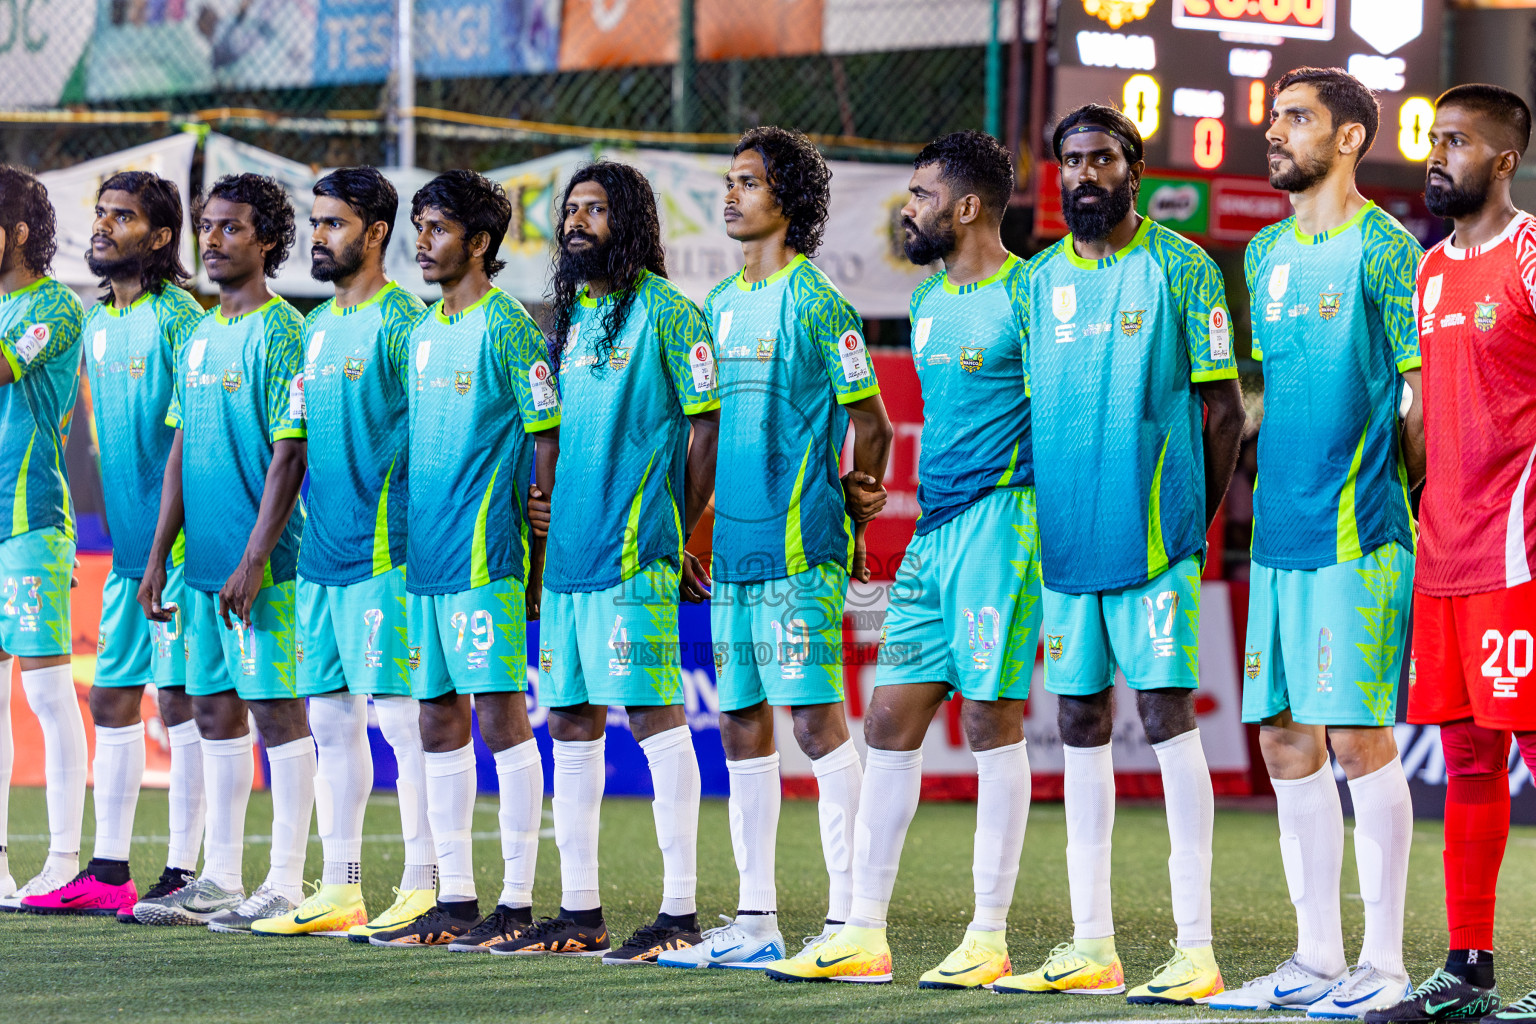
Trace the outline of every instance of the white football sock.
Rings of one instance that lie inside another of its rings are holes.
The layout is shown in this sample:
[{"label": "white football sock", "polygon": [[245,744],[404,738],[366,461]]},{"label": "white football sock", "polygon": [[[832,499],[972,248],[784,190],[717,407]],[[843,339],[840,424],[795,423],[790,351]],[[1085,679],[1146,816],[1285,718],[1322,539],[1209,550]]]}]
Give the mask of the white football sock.
[{"label": "white football sock", "polygon": [[50,835],[49,854],[74,855],[78,864],[87,774],[87,740],[70,664],[21,671],[23,688],[31,708],[39,721],[44,741],[46,796]]},{"label": "white football sock", "polygon": [[404,868],[400,889],[405,890],[434,888],[436,884],[436,858],[426,804],[425,764],[419,728],[419,702],[412,698],[392,695],[374,695],[373,703],[381,732],[393,751],[397,766],[396,789],[405,851]]},{"label": "white football sock", "polygon": [[1006,928],[1007,916],[1013,900],[1032,794],[1032,780],[1025,740],[1015,744],[974,753],[978,771],[978,794],[973,859],[975,914],[969,928],[978,931],[1000,931]]},{"label": "white football sock", "polygon": [[853,868],[854,835],[863,777],[863,765],[854,741],[850,740],[811,763],[819,790],[818,811],[822,847],[829,880],[827,921],[845,922],[851,912]]},{"label": "white football sock", "polygon": [[144,723],[119,728],[95,726],[96,747],[93,768],[96,831],[94,857],[106,860],[126,861],[129,857],[135,812],[145,768],[146,747]]},{"label": "white football sock", "polygon": [[654,793],[653,808],[658,844],[662,852],[664,873],[661,912],[672,916],[696,913],[697,857],[697,839],[701,786],[700,774],[690,729],[685,725],[660,732],[641,741],[651,773]]},{"label": "white football sock", "polygon": [[272,814],[270,867],[265,883],[296,905],[303,901],[303,875],[315,796],[315,777],[317,769],[316,745],[312,736],[307,735],[266,750],[270,771],[269,782],[272,800]]},{"label": "white football sock", "polygon": [[922,750],[894,751],[871,748],[867,752],[858,814],[856,819],[853,865],[853,892],[848,925],[884,929],[906,834],[917,808],[921,788]]},{"label": "white football sock", "polygon": [[557,847],[560,853],[562,886],[561,908],[572,911],[597,909],[600,905],[598,847],[601,805],[606,779],[604,737],[590,741],[553,741],[554,771],[552,808]]},{"label": "white football sock", "polygon": [[254,779],[253,736],[248,734],[231,739],[202,741],[207,802],[206,849],[203,876],[227,890],[236,891],[243,890],[242,870],[246,811]]},{"label": "white football sock", "polygon": [[1343,946],[1340,900],[1340,882],[1344,843],[1344,826],[1341,805],[1330,762],[1314,774],[1298,780],[1270,779],[1276,795],[1282,860],[1291,900],[1296,909],[1298,932],[1296,960],[1309,969],[1333,978],[1343,973],[1347,966]]},{"label": "white football sock", "polygon": [[1114,935],[1111,901],[1111,846],[1115,812],[1115,790],[1111,743],[1096,747],[1076,747],[1064,745],[1064,803],[1067,837],[1067,866],[1075,940],[1105,939]]},{"label": "white football sock", "polygon": [[1197,948],[1212,944],[1211,877],[1214,806],[1213,786],[1198,728],[1152,746],[1160,764],[1171,850],[1169,861],[1172,912],[1177,926],[1177,943],[1180,948]]},{"label": "white football sock", "polygon": [[499,823],[504,865],[503,887],[497,901],[499,905],[515,908],[531,907],[538,851],[539,834],[542,821],[543,780],[541,757],[535,739],[530,739],[494,754],[499,786]]},{"label": "white football sock", "polygon": [[1412,836],[1412,806],[1409,788],[1400,760],[1395,758],[1382,768],[1349,782],[1356,822],[1354,837],[1360,890],[1364,903],[1365,928],[1360,960],[1394,977],[1405,976],[1402,952],[1408,866]]},{"label": "white football sock", "polygon": [[204,791],[204,761],[201,741],[195,720],[189,720],[167,728],[170,750],[169,782],[167,790],[169,839],[165,866],[179,868],[195,873],[204,833],[206,803]]},{"label": "white football sock", "polygon": [[775,859],[777,831],[781,807],[780,755],[776,752],[762,757],[726,761],[729,778],[728,816],[735,862],[739,873],[738,911],[776,913]]},{"label": "white football sock", "polygon": [[310,697],[308,706],[309,722],[318,754],[314,788],[315,817],[323,851],[322,885],[360,883],[360,864],[365,811],[374,780],[374,767],[367,734],[367,696],[343,691]]},{"label": "white football sock", "polygon": [[445,901],[476,900],[472,851],[472,828],[476,786],[475,756],[472,742],[457,750],[438,753],[424,752],[428,816],[435,844],[437,862],[440,868],[439,899]]},{"label": "white football sock", "polygon": [[[0,658],[0,850],[4,850],[8,843],[8,809],[11,779],[13,774],[14,750],[10,705],[12,689],[12,674],[14,659],[10,657]],[[0,878],[8,872],[0,867]]]}]

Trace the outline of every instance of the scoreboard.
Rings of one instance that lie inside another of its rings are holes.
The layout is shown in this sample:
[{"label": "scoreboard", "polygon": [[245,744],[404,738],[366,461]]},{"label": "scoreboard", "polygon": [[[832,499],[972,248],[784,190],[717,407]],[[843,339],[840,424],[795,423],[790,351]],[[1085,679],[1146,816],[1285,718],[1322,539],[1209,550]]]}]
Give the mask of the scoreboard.
[{"label": "scoreboard", "polygon": [[1115,103],[1129,114],[1144,134],[1148,167],[1243,176],[1267,176],[1265,132],[1269,121],[1270,86],[1283,72],[1299,66],[1343,67],[1374,89],[1383,111],[1379,133],[1362,169],[1362,177],[1384,183],[1421,184],[1434,98],[1440,90],[1444,0],[1060,0],[1053,119],[1087,101]]}]

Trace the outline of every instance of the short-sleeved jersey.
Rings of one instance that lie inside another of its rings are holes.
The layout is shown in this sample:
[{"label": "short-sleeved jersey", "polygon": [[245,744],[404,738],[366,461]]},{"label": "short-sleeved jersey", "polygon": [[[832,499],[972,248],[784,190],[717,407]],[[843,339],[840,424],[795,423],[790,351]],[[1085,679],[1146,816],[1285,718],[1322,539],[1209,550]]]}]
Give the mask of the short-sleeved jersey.
[{"label": "short-sleeved jersey", "polygon": [[1200,383],[1237,377],[1231,350],[1230,314],[1219,269],[1195,243],[1145,217],[1132,240],[1112,256],[1092,261],[1076,255],[1070,235],[1032,259],[1028,266],[1028,355],[1034,464],[1045,586],[1062,593],[1089,593],[1119,589],[1144,582],[1205,547],[1205,487]]},{"label": "short-sleeved jersey", "polygon": [[921,386],[924,416],[918,494],[921,513],[915,532],[922,536],[957,516],[994,489],[1031,486],[1034,478],[1023,342],[1027,318],[1026,264],[1011,253],[997,272],[983,280],[961,286],[952,285],[945,272],[930,276],[911,295],[912,352]]},{"label": "short-sleeved jersey", "polygon": [[98,303],[87,312],[83,332],[86,368],[90,384],[107,524],[112,540],[113,571],[119,576],[138,580],[143,574],[157,523],[166,461],[175,435],[165,418],[174,393],[177,358],[204,311],[188,291],[168,284],[158,293],[144,292],[128,307],[116,310],[110,302]]},{"label": "short-sleeved jersey", "polygon": [[780,579],[828,562],[850,567],[854,528],[846,512],[838,461],[850,418],[842,406],[880,393],[864,341],[862,319],[819,268],[798,254],[788,265],[762,281],[748,284],[740,271],[711,290],[704,312],[713,331],[720,372],[721,421],[716,484],[712,572],[717,579],[738,583]]},{"label": "short-sleeved jersey", "polygon": [[1518,586],[1531,580],[1536,563],[1536,487],[1532,480],[1536,459],[1536,218],[1521,212],[1497,238],[1477,248],[1458,248],[1453,235],[1428,252],[1417,277],[1417,311],[1423,359],[1422,382],[1428,472],[1420,504],[1421,532],[1414,586],[1431,596],[1467,595]]},{"label": "short-sleeved jersey", "polygon": [[45,277],[23,288],[0,297],[0,353],[10,366],[14,383],[0,389],[0,501],[12,509],[4,539],[44,528],[60,528],[73,537],[74,518],[64,462],[64,445],[77,394],[83,305],[71,290],[53,278]]},{"label": "short-sleeved jersey", "polygon": [[411,487],[407,533],[407,588],[412,593],[433,595],[459,593],[505,578],[526,581],[528,552],[526,494],[533,468],[533,433],[559,425],[561,413],[542,334],[521,303],[495,287],[470,307],[447,316],[440,301],[417,322],[409,337],[409,456]]},{"label": "short-sleeved jersey", "polygon": [[[188,585],[209,593],[219,591],[239,564],[257,520],[275,442],[304,438],[302,383],[301,315],[283,299],[275,297],[253,312],[227,319],[216,307],[193,326],[179,357],[172,404],[166,423],[183,431],[182,458],[185,551],[184,578]],[[304,515],[301,502],[294,510],[269,558],[263,585],[293,580]]]},{"label": "short-sleeved jersey", "polygon": [[1310,570],[1351,560],[1394,540],[1412,552],[1414,533],[1398,431],[1401,373],[1419,368],[1420,357],[1412,307],[1414,275],[1423,251],[1411,234],[1389,215],[1370,202],[1344,224],[1316,236],[1299,232],[1294,217],[1262,229],[1249,244],[1244,271],[1251,297],[1254,357],[1264,363],[1264,416],[1258,439],[1252,558],[1261,564],[1279,569]]},{"label": "short-sleeved jersey", "polygon": [[338,307],[334,300],[317,307],[304,322],[304,395],[308,445],[309,485],[304,539],[297,569],[309,581],[330,586],[350,585],[405,564],[408,505],[408,439],[409,335],[425,310],[424,303],[392,281],[368,300],[352,307]]},{"label": "short-sleeved jersey", "polygon": [[544,582],[548,588],[566,593],[599,591],[619,584],[659,558],[680,559],[683,543],[685,460],[690,429],[687,416],[718,408],[715,355],[708,327],[697,307],[667,280],[643,271],[622,330],[612,340],[602,338],[602,320],[615,296],[596,301],[584,294],[578,300],[561,354],[559,377],[563,419]]}]

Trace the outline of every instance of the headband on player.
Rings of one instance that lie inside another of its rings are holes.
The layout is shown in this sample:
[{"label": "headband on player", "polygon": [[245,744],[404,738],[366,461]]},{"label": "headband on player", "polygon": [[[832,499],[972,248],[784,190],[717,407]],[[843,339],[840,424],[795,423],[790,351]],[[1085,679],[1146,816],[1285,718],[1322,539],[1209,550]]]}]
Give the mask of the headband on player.
[{"label": "headband on player", "polygon": [[[1106,135],[1117,142],[1128,159],[1134,160],[1135,147],[1131,145],[1121,136],[1113,130],[1101,125],[1090,123],[1080,123],[1072,127],[1063,133],[1061,140],[1062,145],[1070,136],[1089,133],[1101,133]],[[1061,145],[1057,144],[1056,155],[1058,162],[1061,158]]]}]

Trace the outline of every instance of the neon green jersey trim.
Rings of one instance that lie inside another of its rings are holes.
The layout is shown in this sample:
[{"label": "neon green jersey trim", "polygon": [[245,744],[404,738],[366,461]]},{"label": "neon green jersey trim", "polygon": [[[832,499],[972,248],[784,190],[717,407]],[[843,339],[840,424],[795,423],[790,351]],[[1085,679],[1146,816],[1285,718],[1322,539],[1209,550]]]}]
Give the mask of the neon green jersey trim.
[{"label": "neon green jersey trim", "polygon": [[793,575],[810,567],[805,553],[801,528],[801,505],[803,486],[811,448],[814,440],[808,443],[800,465],[790,499],[786,522],[785,544],[786,558],[786,575]]},{"label": "neon green jersey trim", "polygon": [[1142,221],[1135,234],[1128,244],[1108,257],[1092,260],[1079,256],[1075,251],[1075,241],[1072,235],[1066,236],[1063,250],[1071,265],[1083,269],[1092,270],[1108,268],[1136,248],[1144,243],[1153,223],[1151,218],[1143,216]]},{"label": "neon green jersey trim", "polygon": [[493,286],[489,291],[474,303],[457,313],[450,315],[444,313],[442,299],[433,306],[433,312],[438,321],[444,324],[454,324],[470,313],[484,305],[500,290]]},{"label": "neon green jersey trim", "polygon": [[1017,466],[1018,453],[1020,441],[1016,441],[1011,453],[1010,461],[1004,472],[1000,477],[996,486],[1001,487],[1006,487],[1010,483]]},{"label": "neon green jersey trim", "polygon": [[559,426],[561,421],[560,413],[558,411],[546,417],[524,425],[524,429],[525,433],[535,433],[544,431]]},{"label": "neon green jersey trim", "polygon": [[1397,362],[1397,370],[1401,373],[1411,372],[1422,368],[1422,358],[1419,356],[1410,356]]},{"label": "neon green jersey trim", "polygon": [[880,394],[880,388],[877,382],[865,388],[851,393],[837,395],[836,402],[841,405],[846,405]]},{"label": "neon green jersey trim", "polygon": [[692,403],[686,404],[682,407],[684,415],[691,416],[714,410],[721,408],[721,403],[718,398],[714,398]]},{"label": "neon green jersey trim", "polygon": [[153,293],[143,290],[138,297],[125,307],[119,309],[110,302],[102,303],[100,308],[106,315],[116,318],[123,317],[134,311],[142,305],[153,298]]},{"label": "neon green jersey trim", "polygon": [[373,575],[377,576],[393,568],[388,519],[388,500],[392,473],[396,460],[392,460],[384,478],[376,510],[375,531],[373,539],[372,561]]},{"label": "neon green jersey trim", "polygon": [[345,307],[339,306],[334,298],[330,304],[330,312],[338,316],[347,316],[379,303],[391,290],[399,288],[398,283],[389,279],[373,296],[356,305]]},{"label": "neon green jersey trim", "polygon": [[30,460],[37,434],[35,427],[20,466],[17,480],[13,506],[13,514],[12,537],[28,532],[30,528],[27,507],[27,482]]},{"label": "neon green jersey trim", "polygon": [[240,314],[233,317],[227,317],[223,314],[221,306],[214,309],[214,318],[218,324],[226,326],[236,324],[250,316],[263,313],[268,309],[277,305],[282,301],[281,297],[274,295],[271,299],[256,309],[244,314]]},{"label": "neon green jersey trim", "polygon": [[1364,445],[1369,429],[1369,417],[1357,444],[1340,496],[1337,521],[1336,562],[1350,561],[1362,556],[1358,531],[1356,500],[1356,483],[1363,456]]},{"label": "neon green jersey trim", "polygon": [[951,282],[947,270],[943,274],[941,285],[945,293],[953,295],[969,294],[1002,280],[1020,259],[1010,251],[998,270],[984,279],[965,285],[956,285]]},{"label": "neon green jersey trim", "polygon": [[1152,579],[1167,569],[1169,563],[1161,525],[1160,498],[1161,476],[1168,445],[1172,433],[1166,435],[1158,457],[1151,485],[1148,506],[1147,539],[1148,579]]},{"label": "neon green jersey trim", "polygon": [[806,261],[805,255],[797,253],[784,267],[759,282],[747,282],[744,269],[736,275],[735,284],[738,289],[744,291],[753,291],[764,287],[783,279],[789,275],[797,265]]},{"label": "neon green jersey trim", "polygon": [[1315,245],[1322,244],[1359,224],[1371,209],[1376,207],[1375,201],[1368,201],[1365,205],[1344,223],[1315,235],[1306,234],[1300,230],[1299,224],[1293,222],[1293,232],[1295,239],[1299,244],[1308,245]]},{"label": "neon green jersey trim", "polygon": [[645,486],[649,474],[654,466],[656,457],[653,453],[631,502],[627,517],[624,541],[621,557],[621,574],[624,579],[629,579],[641,568],[639,560],[639,526]]},{"label": "neon green jersey trim", "polygon": [[493,491],[500,467],[498,463],[486,488],[477,514],[472,541],[470,589],[488,584],[491,580],[488,567],[487,544],[487,521]]},{"label": "neon green jersey trim", "polygon": [[1193,372],[1190,377],[1191,383],[1198,383],[1217,380],[1230,379],[1237,379],[1239,375],[1236,367],[1226,367],[1212,370]]}]

